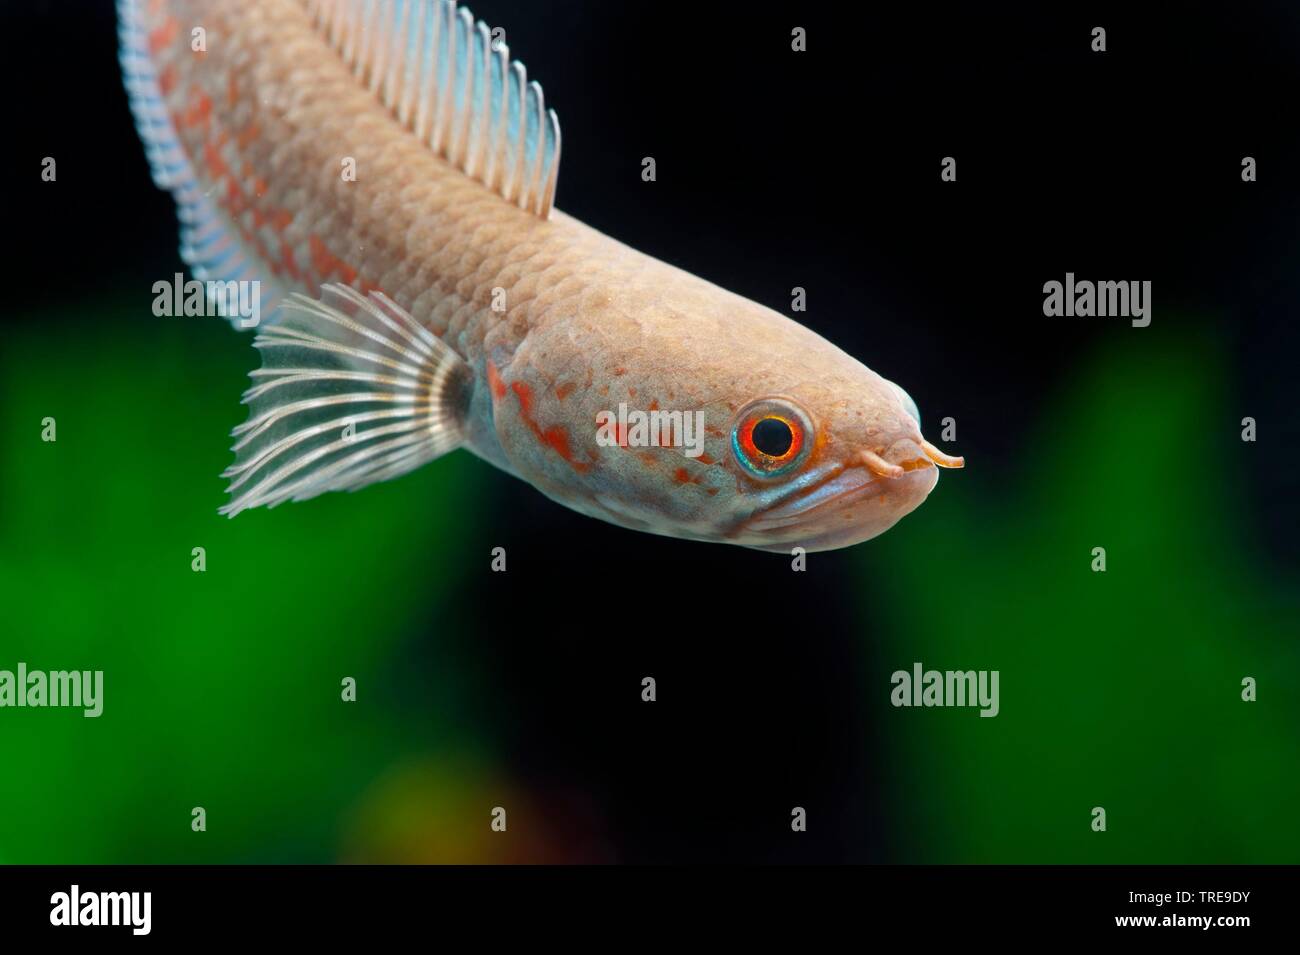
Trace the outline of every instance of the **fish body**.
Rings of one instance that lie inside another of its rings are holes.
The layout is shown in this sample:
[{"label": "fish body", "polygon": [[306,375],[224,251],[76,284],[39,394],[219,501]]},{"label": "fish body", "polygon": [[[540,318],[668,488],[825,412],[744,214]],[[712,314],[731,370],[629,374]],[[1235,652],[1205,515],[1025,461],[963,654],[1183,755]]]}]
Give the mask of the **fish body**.
[{"label": "fish body", "polygon": [[264,358],[246,398],[253,412],[236,433],[230,513],[394,477],[458,447],[465,448],[575,510],[631,529],[773,550],[834,548],[874,537],[922,502],[937,481],[936,465],[961,466],[922,439],[917,414],[907,394],[799,323],[601,234],[552,207],[560,150],[558,119],[501,41],[450,0],[119,0],[124,76],[156,181],[177,196],[184,257],[196,278],[259,282],[270,313],[255,341]]}]

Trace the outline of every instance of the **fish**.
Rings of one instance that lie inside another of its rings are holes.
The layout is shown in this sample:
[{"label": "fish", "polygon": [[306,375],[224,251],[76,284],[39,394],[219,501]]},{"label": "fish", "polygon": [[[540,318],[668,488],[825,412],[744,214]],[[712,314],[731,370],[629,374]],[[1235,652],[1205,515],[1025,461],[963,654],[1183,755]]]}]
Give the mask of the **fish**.
[{"label": "fish", "polygon": [[225,290],[253,283],[263,307],[252,342],[262,359],[244,396],[249,418],[235,429],[228,502],[219,510],[227,515],[397,478],[461,447],[579,514],[637,531],[774,552],[833,550],[874,538],[921,504],[937,484],[939,469],[965,466],[923,438],[919,411],[908,393],[795,320],[643,253],[566,215],[554,205],[562,140],[558,117],[503,37],[453,0],[117,0],[123,82],[154,181],[175,197],[184,264],[219,305]]}]

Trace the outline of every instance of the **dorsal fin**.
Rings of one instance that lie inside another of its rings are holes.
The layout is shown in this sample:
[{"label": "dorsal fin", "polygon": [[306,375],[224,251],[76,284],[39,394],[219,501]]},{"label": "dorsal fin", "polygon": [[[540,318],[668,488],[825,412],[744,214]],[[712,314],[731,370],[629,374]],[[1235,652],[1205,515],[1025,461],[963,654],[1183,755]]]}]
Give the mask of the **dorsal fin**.
[{"label": "dorsal fin", "polygon": [[494,40],[490,28],[453,0],[302,0],[317,30],[396,118],[441,157],[518,206],[545,219],[552,209],[560,152],[560,130],[555,111],[546,109],[540,84],[528,81],[524,64],[511,60],[504,39]]}]

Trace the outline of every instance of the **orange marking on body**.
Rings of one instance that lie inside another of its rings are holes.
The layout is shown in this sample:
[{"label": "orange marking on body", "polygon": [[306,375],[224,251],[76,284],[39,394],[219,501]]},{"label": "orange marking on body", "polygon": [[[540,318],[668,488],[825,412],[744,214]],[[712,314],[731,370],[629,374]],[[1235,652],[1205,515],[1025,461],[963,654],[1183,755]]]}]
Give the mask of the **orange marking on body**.
[{"label": "orange marking on body", "polygon": [[706,453],[701,453],[696,460],[700,463],[706,465],[711,465],[715,463],[715,459],[714,459]]},{"label": "orange marking on body", "polygon": [[236,143],[241,149],[245,148],[258,138],[260,134],[260,128],[256,122],[251,122],[239,132],[236,138]]},{"label": "orange marking on body", "polygon": [[505,397],[507,390],[507,386],[501,378],[495,365],[490,360],[487,364],[487,375],[490,391],[494,399],[498,401]]},{"label": "orange marking on body", "polygon": [[511,384],[511,388],[514,392],[519,401],[521,408],[521,414],[526,417],[531,416],[532,400],[532,392],[528,385],[522,381],[516,381]]},{"label": "orange marking on body", "polygon": [[228,104],[232,108],[236,105],[238,97],[237,88],[237,75],[233,70],[229,72],[228,81],[228,86],[227,90]]},{"label": "orange marking on body", "polygon": [[572,382],[566,382],[556,387],[555,392],[557,399],[563,401],[575,389],[576,384]]},{"label": "orange marking on body", "polygon": [[352,285],[357,275],[357,270],[329,252],[322,240],[314,234],[309,237],[311,263],[319,277],[326,278],[335,273],[339,275],[344,285]]},{"label": "orange marking on body", "polygon": [[162,95],[168,96],[175,87],[177,80],[177,73],[173,64],[168,64],[159,74],[158,78],[159,88]]},{"label": "orange marking on body", "polygon": [[624,367],[618,367],[613,370],[613,375],[617,376],[621,376],[625,374],[627,369]]},{"label": "orange marking on body", "polygon": [[292,247],[287,243],[281,241],[281,253],[279,262],[282,269],[295,279],[301,281],[302,277],[301,272],[296,263],[294,256]]},{"label": "orange marking on body", "polygon": [[205,124],[210,120],[212,108],[212,102],[210,97],[195,86],[191,91],[192,104],[185,112],[181,119],[181,123],[188,127],[192,127]]},{"label": "orange marking on body", "polygon": [[156,55],[173,42],[178,37],[180,26],[179,22],[174,16],[169,16],[163,23],[149,34],[148,39],[149,50],[152,55]]},{"label": "orange marking on body", "polygon": [[638,390],[634,387],[630,387],[628,391],[629,391],[629,397],[635,398]]},{"label": "orange marking on body", "polygon": [[568,435],[560,426],[553,426],[545,431],[541,436],[543,442],[557,452],[577,470],[584,471],[588,469],[588,465],[580,463],[575,461],[571,452]]},{"label": "orange marking on body", "polygon": [[282,209],[271,212],[270,221],[273,229],[278,232],[283,232],[293,220],[293,214],[287,210]]},{"label": "orange marking on body", "polygon": [[679,467],[674,473],[673,477],[676,482],[680,484],[698,484],[702,483],[698,477],[692,476],[688,470],[684,467]]},{"label": "orange marking on body", "polygon": [[230,171],[223,158],[215,145],[210,142],[206,142],[203,147],[203,156],[210,176],[215,182],[230,176]]},{"label": "orange marking on body", "polygon": [[652,400],[647,410],[651,412],[659,410],[659,406],[657,400]]},{"label": "orange marking on body", "polygon": [[541,444],[554,450],[577,472],[584,473],[590,469],[590,465],[576,460],[573,456],[567,432],[559,426],[554,426],[544,431],[532,417],[533,401],[533,393],[525,381],[515,381],[509,385],[519,401],[521,418]]},{"label": "orange marking on body", "polygon": [[[232,219],[238,220],[251,208],[251,204],[235,180],[231,179],[227,182],[226,197],[225,205]],[[249,233],[247,226],[239,221],[239,226],[242,232]]]}]

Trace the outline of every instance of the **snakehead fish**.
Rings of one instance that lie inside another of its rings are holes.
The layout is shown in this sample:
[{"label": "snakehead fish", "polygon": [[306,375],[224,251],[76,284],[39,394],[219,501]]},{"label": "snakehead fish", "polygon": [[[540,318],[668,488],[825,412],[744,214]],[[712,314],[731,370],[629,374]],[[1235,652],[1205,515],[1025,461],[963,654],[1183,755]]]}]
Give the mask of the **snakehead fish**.
[{"label": "snakehead fish", "polygon": [[963,466],[922,438],[917,407],[903,390],[795,321],[610,239],[553,207],[560,153],[559,121],[501,36],[450,0],[118,0],[124,83],[155,182],[177,201],[183,261],[207,293],[253,282],[267,310],[253,341],[263,360],[245,396],[250,418],[236,429],[228,514],[394,478],[461,446],[578,512],[635,530],[774,551],[838,549],[879,535],[922,502],[937,483],[937,467]]}]

